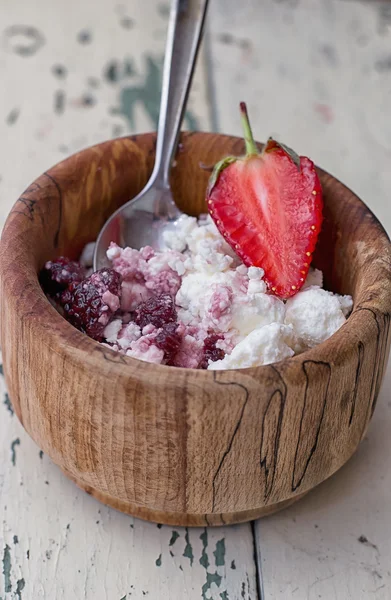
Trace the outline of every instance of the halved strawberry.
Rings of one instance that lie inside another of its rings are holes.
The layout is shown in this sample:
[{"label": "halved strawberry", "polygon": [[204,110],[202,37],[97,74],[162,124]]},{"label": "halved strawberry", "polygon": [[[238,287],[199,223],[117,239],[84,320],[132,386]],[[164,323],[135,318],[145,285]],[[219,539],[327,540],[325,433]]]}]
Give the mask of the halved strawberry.
[{"label": "halved strawberry", "polygon": [[208,209],[219,230],[226,240],[246,265],[262,267],[265,272],[265,279],[271,292],[282,298],[287,298],[295,294],[304,284],[321,227],[323,202],[321,185],[313,162],[305,157],[300,157],[288,147],[270,138],[261,153],[257,149],[252,133],[245,103],[240,103],[246,146],[246,157],[229,156],[217,163],[211,176],[207,193]]}]

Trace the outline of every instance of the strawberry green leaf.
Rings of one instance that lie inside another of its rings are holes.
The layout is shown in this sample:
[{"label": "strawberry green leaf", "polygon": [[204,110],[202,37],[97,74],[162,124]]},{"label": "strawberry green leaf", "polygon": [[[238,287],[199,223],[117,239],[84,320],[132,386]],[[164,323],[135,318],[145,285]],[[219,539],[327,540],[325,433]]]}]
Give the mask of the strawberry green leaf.
[{"label": "strawberry green leaf", "polygon": [[224,169],[238,160],[238,157],[232,156],[228,156],[217,162],[215,166],[212,173],[211,178],[210,176],[207,192],[207,196],[209,196],[217,182],[219,176]]},{"label": "strawberry green leaf", "polygon": [[279,148],[283,150],[294,163],[297,167],[300,172],[300,156],[293,150],[289,147],[282,143],[277,141],[270,137],[268,140],[264,150],[265,153],[274,150],[275,148]]}]

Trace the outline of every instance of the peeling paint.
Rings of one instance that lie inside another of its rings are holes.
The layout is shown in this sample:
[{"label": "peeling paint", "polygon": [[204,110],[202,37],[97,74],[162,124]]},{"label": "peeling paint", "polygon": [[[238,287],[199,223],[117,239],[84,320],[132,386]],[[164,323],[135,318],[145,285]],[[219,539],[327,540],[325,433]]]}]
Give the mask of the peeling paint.
[{"label": "peeling paint", "polygon": [[39,458],[42,459],[43,459],[44,454],[42,450],[40,450],[39,453]]},{"label": "peeling paint", "polygon": [[334,67],[338,66],[339,61],[336,48],[330,44],[325,43],[320,46],[320,51],[330,66]]},{"label": "peeling paint", "polygon": [[87,93],[82,96],[80,102],[82,107],[91,107],[95,105],[96,103],[96,98],[91,94]]},{"label": "peeling paint", "polygon": [[162,564],[162,555],[161,553],[157,559],[156,559],[155,563],[157,567],[160,567]]},{"label": "peeling paint", "polygon": [[236,568],[235,560],[232,560],[231,565],[231,569],[233,570],[237,569]]},{"label": "peeling paint", "polygon": [[[111,110],[112,114],[122,115],[127,121],[132,131],[136,128],[135,118],[135,106],[141,103],[155,128],[157,125],[159,116],[163,61],[163,57],[157,59],[150,55],[146,55],[146,70],[143,84],[128,85],[124,85],[120,91],[119,100],[119,106],[115,107]],[[199,130],[199,125],[198,120],[191,111],[187,111],[185,115],[185,120],[189,129],[194,130]],[[112,64],[110,73],[106,73],[106,77],[110,77],[112,81],[116,81],[119,76],[117,68],[116,70]],[[125,73],[125,75],[136,75],[131,62],[128,64],[131,69],[131,73]]]},{"label": "peeling paint", "polygon": [[201,556],[199,560],[199,563],[206,569],[208,568],[210,563],[209,562],[208,556],[206,552],[206,549],[208,545],[208,533],[206,527],[203,532],[200,536],[200,538],[202,542],[202,552]]},{"label": "peeling paint", "polygon": [[56,114],[61,114],[64,112],[65,108],[65,92],[62,90],[57,90],[54,95],[54,110]]},{"label": "peeling paint", "polygon": [[374,544],[368,540],[368,538],[364,535],[360,535],[360,536],[357,541],[366,546],[374,549],[377,551],[378,551],[378,547]]},{"label": "peeling paint", "polygon": [[21,439],[17,438],[11,443],[11,461],[14,467],[16,463],[16,446],[19,445],[20,445],[20,440]]},{"label": "peeling paint", "polygon": [[222,577],[216,572],[214,573],[207,573],[206,576],[206,581],[202,588],[201,592],[202,596],[201,596],[203,600],[208,600],[207,593],[210,589],[212,584],[214,583],[217,587],[220,587],[222,579]]},{"label": "peeling paint", "polygon": [[132,29],[134,26],[134,21],[130,17],[124,16],[122,17],[121,18],[119,24],[125,29]]},{"label": "peeling paint", "polygon": [[8,393],[5,393],[3,402],[6,407],[8,411],[11,415],[12,416],[14,415],[14,411]]},{"label": "peeling paint", "polygon": [[251,50],[252,46],[252,42],[248,39],[244,38],[238,38],[228,32],[224,32],[216,36],[217,41],[225,45],[232,45],[237,46],[243,50]]},{"label": "peeling paint", "polygon": [[52,67],[52,71],[53,75],[54,75],[60,79],[61,79],[65,78],[67,74],[67,70],[63,65],[57,64]]},{"label": "peeling paint", "polygon": [[178,538],[180,537],[180,535],[175,529],[174,531],[173,529],[171,538],[169,542],[169,547],[173,546]]},{"label": "peeling paint", "polygon": [[380,35],[384,35],[388,33],[388,29],[391,24],[391,6],[387,5],[386,3],[382,3],[379,7],[379,17],[378,30]]},{"label": "peeling paint", "polygon": [[131,77],[137,74],[133,59],[127,57],[121,61],[117,59],[113,59],[108,62],[103,72],[103,78],[110,84],[115,84],[119,82],[122,78]]},{"label": "peeling paint", "polygon": [[14,544],[18,544],[19,540],[18,541],[18,537],[19,536],[15,535],[13,537],[13,542]]},{"label": "peeling paint", "polygon": [[134,24],[134,20],[129,17],[125,16],[121,19],[120,24],[124,29],[129,29],[133,28]]},{"label": "peeling paint", "polygon": [[246,576],[247,586],[248,594],[248,598],[250,598],[250,584],[248,572],[246,570]]},{"label": "peeling paint", "polygon": [[190,562],[190,566],[192,566],[194,560],[194,556],[192,546],[189,539],[189,531],[187,527],[185,537],[186,544],[185,549],[183,555],[184,557],[189,558]]},{"label": "peeling paint", "polygon": [[3,565],[4,587],[5,593],[9,593],[12,589],[11,578],[10,579],[11,573],[11,561],[10,548],[7,544],[4,549],[3,557],[2,561]]},{"label": "peeling paint", "polygon": [[379,72],[390,71],[391,69],[391,55],[386,55],[379,59],[375,62],[375,69]]},{"label": "peeling paint", "polygon": [[18,118],[20,113],[20,109],[16,107],[12,109],[6,118],[6,123],[11,126],[12,125],[16,122]]},{"label": "peeling paint", "polygon": [[220,596],[222,600],[229,600],[228,592],[226,591],[224,591],[220,593]]},{"label": "peeling paint", "polygon": [[17,581],[17,588],[15,594],[15,596],[19,599],[17,600],[22,600],[22,596],[21,593],[25,587],[25,582],[24,578],[22,578]]},{"label": "peeling paint", "polygon": [[225,566],[225,551],[226,553],[225,544],[225,538],[220,539],[222,540],[217,541],[216,545],[216,549],[213,553],[215,557],[215,563],[216,567],[221,566]]},{"label": "peeling paint", "polygon": [[116,60],[111,60],[107,65],[104,71],[104,76],[106,80],[110,83],[115,83],[120,79],[119,62]]},{"label": "peeling paint", "polygon": [[13,25],[5,29],[3,36],[5,48],[9,51],[19,55],[19,56],[26,57],[34,55],[45,43],[45,39],[42,33],[36,27],[21,25]]},{"label": "peeling paint", "polygon": [[84,45],[92,42],[92,36],[89,30],[83,30],[79,32],[77,36],[77,40],[80,44]]},{"label": "peeling paint", "polygon": [[124,74],[127,76],[132,76],[136,74],[136,71],[135,66],[133,60],[129,59],[125,59],[124,64]]},{"label": "peeling paint", "polygon": [[185,121],[187,122],[187,126],[190,131],[195,131],[199,130],[199,125],[198,121],[192,112],[188,110],[185,114]]},{"label": "peeling paint", "polygon": [[160,3],[157,8],[158,12],[158,14],[162,17],[166,19],[169,17],[170,11],[170,7],[168,3]]}]

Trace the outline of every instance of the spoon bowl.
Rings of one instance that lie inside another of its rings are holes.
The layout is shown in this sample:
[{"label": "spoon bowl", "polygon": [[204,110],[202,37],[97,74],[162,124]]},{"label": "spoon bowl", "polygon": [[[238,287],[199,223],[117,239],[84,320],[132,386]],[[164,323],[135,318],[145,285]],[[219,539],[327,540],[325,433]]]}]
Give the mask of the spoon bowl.
[{"label": "spoon bowl", "polygon": [[123,247],[130,246],[136,250],[146,246],[150,246],[157,250],[164,249],[164,233],[169,230],[175,228],[176,224],[182,213],[174,202],[170,188],[158,188],[152,185],[147,186],[133,200],[116,211],[108,220],[97,238],[94,260],[95,270],[111,265],[106,256],[106,251],[112,241]]}]

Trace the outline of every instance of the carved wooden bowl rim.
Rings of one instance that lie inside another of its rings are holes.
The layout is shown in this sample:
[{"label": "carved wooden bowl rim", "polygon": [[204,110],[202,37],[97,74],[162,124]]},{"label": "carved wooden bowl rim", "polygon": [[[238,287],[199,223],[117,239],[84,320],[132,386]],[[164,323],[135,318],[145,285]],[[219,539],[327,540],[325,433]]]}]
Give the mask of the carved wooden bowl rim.
[{"label": "carved wooden bowl rim", "polygon": [[[105,347],[77,330],[58,313],[46,298],[39,284],[34,256],[30,255],[26,261],[13,261],[12,257],[17,253],[17,246],[20,242],[19,229],[24,228],[25,214],[16,203],[8,216],[1,238],[1,247],[7,247],[8,255],[0,251],[0,277],[12,268],[16,276],[24,278],[28,287],[28,294],[19,298],[18,303],[20,318],[29,317],[33,305],[35,314],[39,312],[44,318],[44,334],[51,337],[57,348],[73,351],[69,355],[73,363],[81,361],[84,367],[89,366],[102,372],[106,371],[112,377],[117,374],[146,377],[152,372],[169,373],[174,376],[176,371],[187,372],[188,377],[197,376],[198,383],[202,377],[206,384],[215,377],[216,371],[192,369],[153,364],[122,355]],[[377,250],[385,254],[372,262],[372,270],[368,286],[370,293],[366,293],[366,280],[362,282],[360,297],[354,299],[354,308],[344,325],[326,341],[311,349],[273,365],[277,365],[289,362],[323,361],[325,356],[333,356],[336,364],[342,348],[345,355],[356,349],[358,327],[363,344],[371,333],[371,328],[366,326],[370,319],[369,312],[376,313],[379,309],[384,314],[391,314],[391,247],[388,235],[374,214],[353,192],[338,180],[323,170],[318,169],[323,181],[333,185],[333,194],[348,196],[350,202],[359,203],[363,219],[376,234],[376,245],[374,256]],[[87,148],[70,156],[53,167],[34,181],[29,188],[36,187],[36,191],[29,194],[31,199],[40,200],[40,185],[47,182],[47,176],[55,182],[56,168],[68,166],[71,171],[75,162],[81,158],[85,158],[97,149],[107,147],[127,137],[110,140]],[[271,366],[269,365],[238,369],[232,369],[224,371],[246,373],[259,381]],[[216,136],[227,139],[227,143],[241,139],[234,136],[201,132],[196,133],[202,136]],[[148,133],[130,137],[136,141],[144,136],[155,136]],[[24,233],[24,240],[28,242],[28,233]],[[338,349],[337,353],[333,355],[333,348]],[[61,191],[66,199],[66,190]],[[360,263],[360,255],[356,258]]]}]

